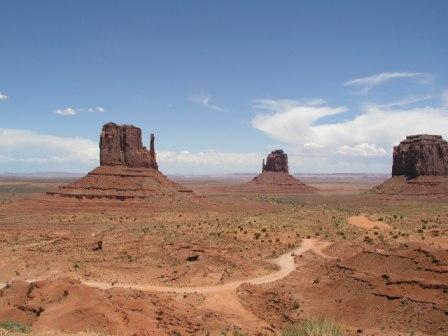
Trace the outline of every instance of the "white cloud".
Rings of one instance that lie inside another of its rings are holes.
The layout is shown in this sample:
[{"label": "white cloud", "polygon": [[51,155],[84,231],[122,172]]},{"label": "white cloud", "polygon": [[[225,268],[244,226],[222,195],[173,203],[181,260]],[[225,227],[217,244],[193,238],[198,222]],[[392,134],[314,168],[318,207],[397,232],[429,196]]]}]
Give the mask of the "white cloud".
[{"label": "white cloud", "polygon": [[86,109],[82,108],[70,108],[72,107],[65,108],[61,108],[57,109],[54,113],[59,115],[66,116],[72,116],[76,115],[80,112],[94,112],[101,113],[105,112],[105,109],[103,107],[99,106],[95,107],[91,107]]},{"label": "white cloud", "polygon": [[258,153],[245,153],[223,152],[219,152],[210,150],[197,152],[191,152],[186,150],[175,152],[177,151],[162,151],[157,151],[157,161],[161,163],[178,163],[192,165],[204,165],[211,166],[232,165],[239,167],[242,165],[258,165],[262,159],[262,154]]},{"label": "white cloud", "polygon": [[77,111],[74,109],[69,107],[67,108],[59,108],[53,113],[63,116],[73,116],[77,114]]},{"label": "white cloud", "polygon": [[[63,171],[84,172],[93,168],[99,164],[99,150],[98,143],[86,138],[64,137],[44,134],[22,129],[0,129],[0,162],[1,170],[22,171]],[[216,172],[220,173],[239,172],[256,172],[260,169],[262,158],[267,153],[246,153],[224,152],[209,150],[194,152],[188,150],[176,151],[161,150],[157,150],[157,160],[161,169],[165,173],[205,173]]]},{"label": "white cloud", "polygon": [[385,149],[381,147],[378,147],[374,145],[366,143],[361,143],[354,146],[350,146],[344,145],[340,147],[336,150],[336,153],[339,154],[349,156],[380,156],[387,155],[387,153]]},{"label": "white cloud", "polygon": [[[166,173],[188,174],[233,173],[260,173],[263,158],[266,158],[267,154],[274,149],[283,148],[280,146],[267,149],[262,152],[222,152],[213,150],[209,150],[193,152],[187,150],[175,151],[157,150],[157,159],[160,169]],[[291,172],[300,171],[300,168],[303,163],[302,157],[293,153],[288,153]]]},{"label": "white cloud", "polygon": [[221,111],[221,112],[225,111],[224,109],[218,106],[211,103],[211,96],[207,95],[199,95],[195,96],[190,96],[189,99],[192,102],[209,109],[217,111]]},{"label": "white cloud", "polygon": [[317,143],[304,143],[303,146],[304,148],[311,149],[313,150],[322,148],[322,145],[321,145]]},{"label": "white cloud", "polygon": [[360,87],[369,88],[380,85],[393,80],[400,79],[413,79],[423,83],[431,82],[433,78],[432,74],[421,72],[384,72],[365,77],[363,77],[350,80],[344,83],[344,85],[349,86],[353,86]]},{"label": "white cloud", "polygon": [[67,170],[91,168],[97,164],[99,156],[99,150],[98,145],[89,139],[73,137],[63,137],[38,133],[32,131],[19,129],[0,129],[0,162],[9,163],[13,168],[21,166],[21,164],[39,164],[38,167],[45,167],[45,169],[58,169]]},{"label": "white cloud", "polygon": [[5,94],[1,92],[0,93],[0,100],[7,100],[9,97]]},{"label": "white cloud", "polygon": [[334,108],[326,106],[305,106],[291,100],[257,100],[255,103],[255,108],[265,112],[258,113],[252,121],[252,126],[266,133],[275,139],[288,143],[297,142],[292,140],[296,139],[302,143],[310,143],[322,145],[319,141],[314,141],[312,134],[313,132],[310,126],[316,121],[322,117],[339,114],[348,110],[343,106]]},{"label": "white cloud", "polygon": [[87,111],[90,112],[96,112],[101,113],[105,112],[105,109],[103,107],[97,106],[99,107],[90,108],[89,107]]},{"label": "white cloud", "polygon": [[[348,110],[344,107],[314,106],[304,106],[289,100],[282,100],[278,101],[269,101],[260,108],[260,100],[255,103],[259,111],[252,121],[252,126],[273,138],[289,145],[291,150],[306,157],[319,156],[319,160],[325,158],[324,164],[331,168],[337,162],[350,166],[355,170],[356,163],[365,163],[369,157],[383,158],[382,170],[387,171],[390,167],[390,158],[392,146],[400,141],[410,134],[427,133],[440,134],[447,137],[448,113],[448,108],[442,106],[406,108],[397,108],[398,105],[390,106],[368,105],[363,108],[361,113],[349,120],[330,123],[318,123],[322,117],[339,114]],[[312,160],[308,160],[312,166]]]}]

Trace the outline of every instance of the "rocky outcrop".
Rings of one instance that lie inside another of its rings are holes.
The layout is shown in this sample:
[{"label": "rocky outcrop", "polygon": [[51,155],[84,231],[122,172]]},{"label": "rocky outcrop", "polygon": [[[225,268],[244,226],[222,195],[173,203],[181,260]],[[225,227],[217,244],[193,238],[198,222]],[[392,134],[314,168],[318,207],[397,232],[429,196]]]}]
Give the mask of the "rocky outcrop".
[{"label": "rocky outcrop", "polygon": [[243,191],[268,194],[289,194],[312,193],[316,191],[316,189],[307,185],[293,176],[289,174],[288,156],[282,149],[272,151],[268,156],[266,160],[263,160],[262,169],[262,173],[257,176],[243,187]]},{"label": "rocky outcrop", "polygon": [[282,172],[289,173],[288,160],[288,156],[283,150],[279,149],[280,150],[275,150],[270,153],[267,157],[266,161],[264,160],[263,159],[262,172],[268,171],[275,172]]},{"label": "rocky outcrop", "polygon": [[393,152],[392,178],[380,185],[375,187],[372,191],[379,194],[400,195],[448,195],[448,142],[443,139],[440,135],[429,135],[423,134],[407,136],[399,145],[394,147]]},{"label": "rocky outcrop", "polygon": [[173,204],[177,202],[185,202],[191,200],[192,191],[170,180],[158,170],[154,145],[155,137],[151,134],[149,150],[143,146],[140,128],[130,125],[118,125],[114,123],[108,123],[103,126],[100,138],[100,165],[85,176],[67,185],[59,186],[56,190],[46,193],[53,196],[67,197],[85,200],[92,199],[121,200],[149,200],[154,204],[162,202]]},{"label": "rocky outcrop", "polygon": [[118,125],[114,123],[108,123],[103,126],[100,138],[100,165],[112,166],[117,165],[121,165],[131,167],[142,167],[158,169],[158,166],[156,161],[154,145],[154,136],[152,133],[150,141],[151,146],[149,151],[143,146],[142,141],[141,129],[132,125]]},{"label": "rocky outcrop", "polygon": [[448,142],[443,139],[441,135],[412,135],[407,137],[399,145],[394,147],[393,154],[393,159],[392,176],[405,176],[408,178],[414,178],[420,176],[448,176]]}]

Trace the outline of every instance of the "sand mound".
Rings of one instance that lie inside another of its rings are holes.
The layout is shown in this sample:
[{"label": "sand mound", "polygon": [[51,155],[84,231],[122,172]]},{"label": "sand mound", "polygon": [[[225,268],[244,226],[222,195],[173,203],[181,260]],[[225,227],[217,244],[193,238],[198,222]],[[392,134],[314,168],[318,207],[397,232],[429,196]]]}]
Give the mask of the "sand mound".
[{"label": "sand mound", "polygon": [[70,333],[89,330],[106,332],[112,335],[163,335],[179,333],[184,334],[194,334],[199,332],[201,319],[190,312],[189,304],[178,302],[174,296],[135,291],[116,289],[105,291],[83,285],[74,280],[66,278],[38,281],[30,284],[23,281],[15,281],[6,288],[0,290],[0,320],[15,320],[30,326],[36,331],[58,330]]},{"label": "sand mound", "polygon": [[284,194],[305,193],[311,193],[316,192],[316,189],[312,187],[307,185],[291,175],[285,172],[278,172],[264,171],[247,184],[244,189],[251,192],[266,193]]},{"label": "sand mound", "polygon": [[372,189],[372,192],[380,194],[397,195],[448,195],[448,177],[440,176],[421,176],[409,179],[404,176],[394,176],[386,181],[382,184]]},{"label": "sand mound", "polygon": [[[192,191],[170,180],[159,171],[151,168],[119,166],[100,166],[90,172],[84,177],[67,185],[58,187],[56,191],[51,191],[47,194],[82,199],[93,199],[97,198],[122,200],[131,199],[145,199],[169,197],[183,198],[191,196]],[[191,194],[189,196],[184,194]]]},{"label": "sand mound", "polygon": [[351,216],[348,220],[348,224],[362,228],[368,230],[378,229],[382,229],[387,230],[392,228],[390,225],[380,221],[375,221],[370,219],[365,215],[360,215],[358,216]]}]

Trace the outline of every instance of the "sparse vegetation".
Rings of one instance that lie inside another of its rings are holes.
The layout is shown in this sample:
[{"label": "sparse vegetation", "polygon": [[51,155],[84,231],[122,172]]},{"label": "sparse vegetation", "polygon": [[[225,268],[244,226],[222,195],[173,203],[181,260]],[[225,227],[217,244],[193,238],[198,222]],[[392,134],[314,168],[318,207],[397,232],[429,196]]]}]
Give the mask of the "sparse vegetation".
[{"label": "sparse vegetation", "polygon": [[33,332],[29,331],[25,332],[7,331],[8,330],[0,328],[0,335],[3,336],[19,336],[23,335],[30,336],[108,336],[108,334],[103,332],[98,332],[88,331],[77,333],[67,333],[59,331],[37,332]]},{"label": "sparse vegetation", "polygon": [[293,325],[287,328],[282,334],[282,336],[340,336],[344,335],[343,330],[336,324],[330,320],[321,318],[323,319],[314,319],[306,320],[298,324]]},{"label": "sparse vegetation", "polygon": [[6,320],[8,321],[0,321],[0,328],[1,328],[8,331],[13,332],[28,333],[30,330],[31,329],[27,326],[19,322],[10,320]]}]

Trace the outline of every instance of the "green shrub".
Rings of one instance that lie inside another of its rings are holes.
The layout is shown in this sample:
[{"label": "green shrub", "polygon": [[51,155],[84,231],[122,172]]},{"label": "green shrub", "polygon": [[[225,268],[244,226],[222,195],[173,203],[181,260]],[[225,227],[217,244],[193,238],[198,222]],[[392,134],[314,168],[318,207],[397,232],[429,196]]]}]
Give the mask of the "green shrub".
[{"label": "green shrub", "polygon": [[15,332],[28,333],[30,330],[28,326],[24,325],[19,322],[15,321],[8,320],[6,321],[0,321],[0,328],[2,328],[8,331]]},{"label": "green shrub", "polygon": [[343,336],[343,332],[341,328],[333,322],[327,319],[309,319],[311,320],[306,320],[298,324],[293,325],[287,328],[282,334],[282,336]]}]

